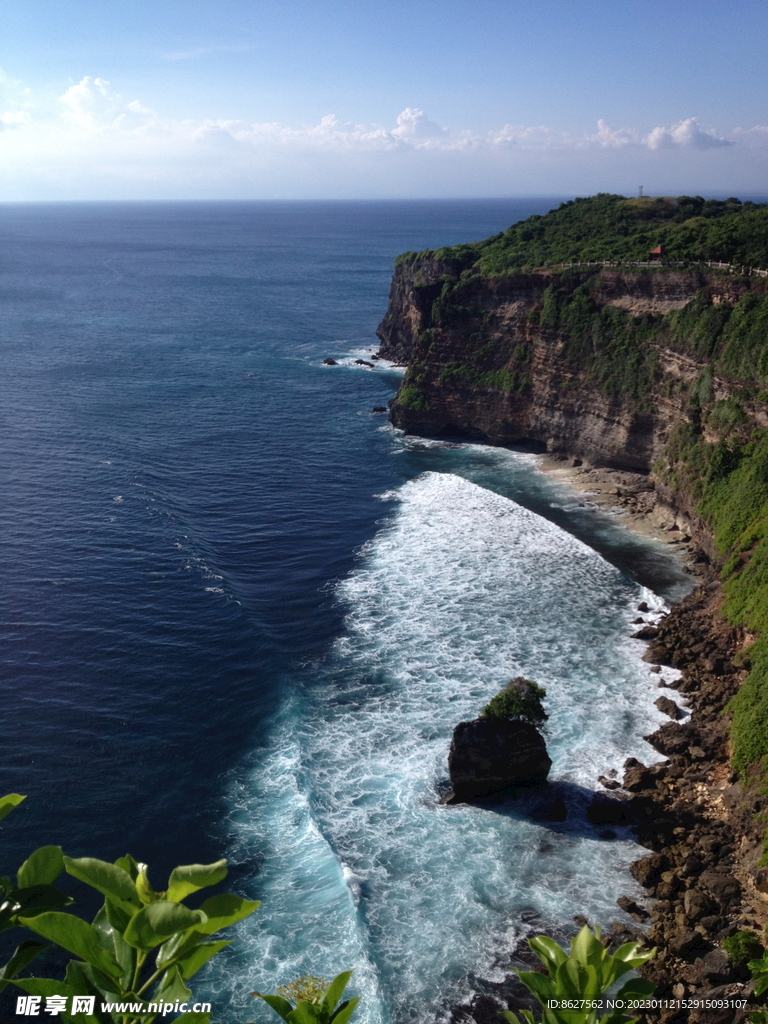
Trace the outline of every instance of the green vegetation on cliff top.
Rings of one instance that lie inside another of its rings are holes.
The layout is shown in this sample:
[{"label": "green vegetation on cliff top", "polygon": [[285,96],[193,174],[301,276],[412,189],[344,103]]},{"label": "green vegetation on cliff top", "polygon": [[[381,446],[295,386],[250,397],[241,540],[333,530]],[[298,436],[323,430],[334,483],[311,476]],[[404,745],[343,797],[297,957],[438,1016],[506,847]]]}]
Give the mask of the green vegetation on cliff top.
[{"label": "green vegetation on cliff top", "polygon": [[473,275],[496,276],[573,261],[615,260],[632,262],[646,259],[651,249],[663,244],[667,262],[720,261],[768,269],[768,206],[731,198],[726,200],[705,200],[699,196],[629,199],[619,195],[600,194],[593,197],[571,200],[542,216],[534,215],[513,225],[504,232],[480,242],[418,253],[406,253],[398,258],[398,264],[426,257],[454,261],[457,269]]}]

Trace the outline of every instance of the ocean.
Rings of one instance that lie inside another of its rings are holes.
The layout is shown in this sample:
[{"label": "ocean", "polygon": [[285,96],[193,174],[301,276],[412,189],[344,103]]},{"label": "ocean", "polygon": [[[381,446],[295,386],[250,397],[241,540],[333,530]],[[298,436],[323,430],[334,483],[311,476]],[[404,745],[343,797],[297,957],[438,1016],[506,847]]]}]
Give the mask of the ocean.
[{"label": "ocean", "polygon": [[[510,200],[460,202],[52,204],[0,206],[0,415],[0,501],[3,739],[1,791],[27,793],[28,800],[3,823],[3,873],[12,873],[35,846],[59,842],[70,855],[114,859],[127,851],[146,863],[158,890],[175,864],[230,859],[228,890],[263,900],[261,909],[238,927],[236,943],[200,974],[195,993],[211,999],[220,1024],[271,1019],[250,997],[306,973],[327,977],[354,967],[353,988],[364,996],[358,1024],[436,1021],[502,969],[505,952],[533,929],[568,930],[576,913],[603,925],[622,917],[614,900],[634,887],[627,864],[639,854],[630,834],[591,827],[582,813],[599,774],[633,757],[656,759],[642,737],[664,719],[652,704],[658,693],[630,624],[642,599],[657,610],[686,591],[689,581],[664,545],[641,539],[542,472],[531,454],[475,444],[404,437],[377,412],[397,389],[402,371],[383,363],[360,365],[376,349],[375,328],[385,311],[393,258],[400,252],[480,239],[558,201]],[[574,807],[565,823],[536,823],[525,800],[484,807],[441,807],[451,731],[518,673],[546,686],[552,773]]]}]

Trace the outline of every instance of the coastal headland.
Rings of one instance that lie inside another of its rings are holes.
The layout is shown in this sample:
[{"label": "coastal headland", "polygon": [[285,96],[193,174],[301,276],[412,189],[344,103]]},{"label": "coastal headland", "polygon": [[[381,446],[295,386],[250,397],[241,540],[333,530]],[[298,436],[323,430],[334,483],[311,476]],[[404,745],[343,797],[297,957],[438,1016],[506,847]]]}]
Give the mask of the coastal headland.
[{"label": "coastal headland", "polygon": [[620,789],[638,823],[639,842],[653,852],[633,864],[633,875],[651,897],[648,908],[624,900],[625,920],[613,926],[617,942],[641,928],[659,954],[643,969],[669,1006],[647,1012],[648,1019],[721,1023],[734,1019],[734,1010],[703,1003],[750,992],[749,972],[733,953],[733,937],[747,931],[764,943],[768,909],[768,854],[765,801],[768,778],[768,279],[768,208],[735,200],[717,201],[691,197],[628,200],[614,194],[567,202],[543,217],[530,218],[485,241],[439,250],[405,254],[396,261],[389,306],[379,331],[381,356],[408,366],[402,386],[390,406],[391,423],[410,434],[457,436],[541,452],[549,471],[567,471],[571,482],[627,509],[629,520],[684,546],[700,585],[657,626],[646,629],[647,661],[681,670],[676,687],[686,696],[691,714],[683,723],[673,719],[647,739],[664,760],[648,766],[629,760]]}]

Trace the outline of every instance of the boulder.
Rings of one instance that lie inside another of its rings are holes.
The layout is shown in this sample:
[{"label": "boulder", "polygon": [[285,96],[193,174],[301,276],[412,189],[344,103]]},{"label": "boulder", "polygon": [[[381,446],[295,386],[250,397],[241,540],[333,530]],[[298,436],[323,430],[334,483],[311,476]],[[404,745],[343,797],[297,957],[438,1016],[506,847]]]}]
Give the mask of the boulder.
[{"label": "boulder", "polygon": [[334,366],[338,365],[337,361],[330,357],[328,357],[323,360],[323,365]]},{"label": "boulder", "polygon": [[660,696],[654,703],[657,708],[663,713],[667,715],[674,720],[678,721],[684,717],[684,713],[680,707],[672,700],[665,696]]},{"label": "boulder", "polygon": [[607,789],[614,790],[621,788],[621,784],[618,780],[606,777],[605,775],[600,775],[598,778],[598,782]]},{"label": "boulder", "polygon": [[652,625],[646,625],[631,635],[633,639],[649,640],[656,639],[659,632],[658,628]]},{"label": "boulder", "polygon": [[455,801],[460,802],[500,793],[519,787],[530,787],[546,783],[551,764],[543,737],[535,727],[525,722],[488,716],[471,721],[459,722],[455,728],[449,754],[448,765]]},{"label": "boulder", "polygon": [[649,919],[650,915],[648,911],[634,900],[625,895],[617,899],[618,906],[637,921],[641,923]]},{"label": "boulder", "polygon": [[652,888],[660,881],[662,872],[666,871],[669,865],[669,861],[665,854],[655,854],[631,863],[630,872],[638,883],[646,888]]},{"label": "boulder", "polygon": [[685,893],[683,903],[686,916],[691,922],[695,922],[704,917],[710,916],[719,908],[707,894],[696,888],[690,888]]},{"label": "boulder", "polygon": [[700,934],[694,931],[686,931],[675,935],[669,943],[669,949],[673,954],[681,957],[685,957],[696,951],[706,952],[705,942]]}]

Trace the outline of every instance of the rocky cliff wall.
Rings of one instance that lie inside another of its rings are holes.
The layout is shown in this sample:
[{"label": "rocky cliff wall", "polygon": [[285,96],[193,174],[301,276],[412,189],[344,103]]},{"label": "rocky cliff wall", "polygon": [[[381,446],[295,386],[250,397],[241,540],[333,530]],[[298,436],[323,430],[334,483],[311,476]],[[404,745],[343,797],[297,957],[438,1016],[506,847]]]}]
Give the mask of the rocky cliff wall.
[{"label": "rocky cliff wall", "polygon": [[[578,455],[600,465],[648,473],[662,451],[672,426],[685,417],[689,389],[709,360],[648,340],[647,347],[655,355],[660,371],[642,400],[590,372],[582,360],[574,357],[572,340],[540,317],[546,295],[558,279],[545,273],[456,282],[439,263],[400,265],[395,273],[388,312],[378,331],[381,355],[410,366],[404,385],[390,410],[393,423],[408,432],[431,435],[460,434],[500,444],[530,442],[551,451]],[[594,306],[621,310],[629,319],[681,309],[710,283],[702,273],[606,272],[596,275],[590,286]],[[571,275],[565,289],[584,288],[586,273]],[[725,398],[731,390],[727,380],[717,380],[714,385]]]}]

